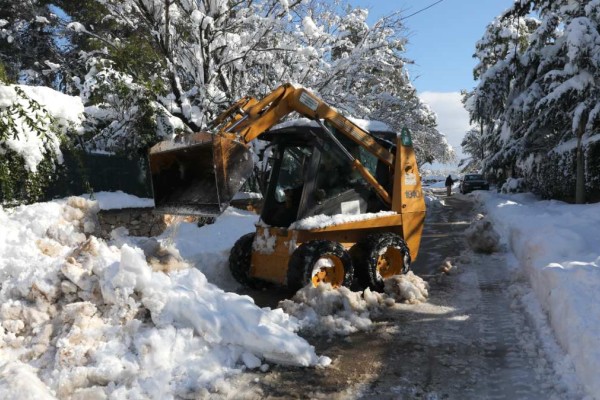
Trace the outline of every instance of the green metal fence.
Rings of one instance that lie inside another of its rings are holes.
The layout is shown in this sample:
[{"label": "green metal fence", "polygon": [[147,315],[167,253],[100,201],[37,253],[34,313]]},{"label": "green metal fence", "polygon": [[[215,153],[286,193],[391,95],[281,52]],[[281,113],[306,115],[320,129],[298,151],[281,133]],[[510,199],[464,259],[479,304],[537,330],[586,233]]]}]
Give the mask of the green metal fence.
[{"label": "green metal fence", "polygon": [[63,152],[64,162],[57,172],[57,180],[46,190],[45,200],[83,194],[91,192],[110,191],[121,191],[141,197],[152,198],[150,174],[146,157],[136,155],[129,157],[113,155],[67,151]]}]

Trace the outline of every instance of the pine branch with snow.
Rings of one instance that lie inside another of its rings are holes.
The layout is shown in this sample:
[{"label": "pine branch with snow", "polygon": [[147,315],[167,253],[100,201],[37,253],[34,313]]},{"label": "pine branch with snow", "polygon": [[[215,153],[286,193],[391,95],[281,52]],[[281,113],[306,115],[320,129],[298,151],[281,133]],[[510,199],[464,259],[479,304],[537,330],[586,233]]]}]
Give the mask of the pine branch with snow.
[{"label": "pine branch with snow", "polygon": [[[581,155],[591,153],[591,148],[583,143],[592,143],[592,138],[599,135],[600,117],[600,88],[597,83],[600,72],[600,6],[596,1],[573,2],[569,1],[531,1],[517,3],[489,25],[482,39],[477,45],[476,55],[480,61],[473,74],[481,80],[465,104],[472,118],[485,126],[486,157],[482,165],[488,173],[508,177],[516,173],[533,180],[553,157],[548,157],[551,153],[564,151],[566,142],[577,141],[570,149]],[[600,192],[600,188],[588,185],[588,192]],[[567,171],[572,167],[567,163],[562,165]],[[583,180],[585,176],[579,175],[578,182]],[[535,17],[528,15],[531,10],[535,13]],[[582,166],[583,160],[578,158],[578,163]],[[588,172],[592,164],[587,163]]]}]

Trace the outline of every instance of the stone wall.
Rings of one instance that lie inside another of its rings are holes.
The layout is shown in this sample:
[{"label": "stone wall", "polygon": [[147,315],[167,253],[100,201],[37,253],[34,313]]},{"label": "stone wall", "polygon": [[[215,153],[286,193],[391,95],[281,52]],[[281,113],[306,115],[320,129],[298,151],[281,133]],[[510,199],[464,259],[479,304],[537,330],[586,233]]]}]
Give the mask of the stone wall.
[{"label": "stone wall", "polygon": [[[155,213],[153,208],[125,208],[123,209],[100,210],[97,215],[100,227],[99,236],[106,239],[110,238],[111,231],[117,228],[122,227],[126,228],[131,236],[136,236],[151,237],[160,235],[170,225],[176,221],[182,221],[195,223],[201,226],[214,223],[214,218],[210,217],[190,216],[176,216],[172,215]],[[231,205],[237,208],[258,213],[262,205],[262,201],[253,199],[246,199],[232,202]]]},{"label": "stone wall", "polygon": [[141,236],[150,237],[159,235],[167,228],[167,220],[165,215],[153,213],[153,208],[127,208],[125,209],[101,210],[98,214],[98,220],[100,227],[100,231],[99,235],[104,238],[109,238],[112,230],[119,227],[124,227],[129,231],[129,235],[134,236]]}]

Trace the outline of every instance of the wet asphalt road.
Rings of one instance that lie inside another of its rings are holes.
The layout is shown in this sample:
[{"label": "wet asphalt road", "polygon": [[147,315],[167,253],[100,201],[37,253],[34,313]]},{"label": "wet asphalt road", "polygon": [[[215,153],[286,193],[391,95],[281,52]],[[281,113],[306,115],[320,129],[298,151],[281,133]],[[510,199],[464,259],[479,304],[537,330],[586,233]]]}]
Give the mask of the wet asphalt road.
[{"label": "wet asphalt road", "polygon": [[[234,385],[243,389],[225,396],[231,398],[310,399],[582,399],[578,389],[568,385],[554,366],[557,354],[549,354],[543,343],[553,339],[540,337],[531,318],[525,311],[519,293],[527,291],[527,283],[513,278],[507,267],[506,253],[501,252],[490,255],[474,254],[470,250],[462,234],[478,212],[470,196],[455,195],[449,198],[439,194],[446,206],[429,208],[419,258],[413,264],[413,271],[428,281],[431,288],[428,302],[415,305],[400,304],[389,309],[375,320],[374,331],[333,338],[308,336],[307,340],[316,347],[318,354],[329,356],[334,361],[329,368],[308,369],[273,366],[268,373],[244,373]],[[288,292],[262,292],[256,296],[257,302],[274,303]],[[441,275],[438,269],[446,259],[457,267],[450,276]]]}]

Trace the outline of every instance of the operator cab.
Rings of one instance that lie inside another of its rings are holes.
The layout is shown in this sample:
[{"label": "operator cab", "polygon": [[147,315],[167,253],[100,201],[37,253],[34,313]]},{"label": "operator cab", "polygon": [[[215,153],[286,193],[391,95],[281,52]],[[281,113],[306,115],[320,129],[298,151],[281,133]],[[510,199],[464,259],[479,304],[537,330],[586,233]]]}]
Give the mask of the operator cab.
[{"label": "operator cab", "polygon": [[[278,125],[262,135],[260,139],[271,142],[263,152],[263,187],[267,190],[261,218],[267,225],[288,228],[294,221],[317,215],[356,214],[389,210],[388,206],[380,199],[372,188],[356,170],[351,167],[350,162],[316,122],[306,119],[298,119]],[[329,127],[335,136],[351,155],[361,162],[386,190],[391,193],[392,177],[390,168],[349,138]],[[380,144],[394,154],[396,133],[391,131],[369,132]]]}]

